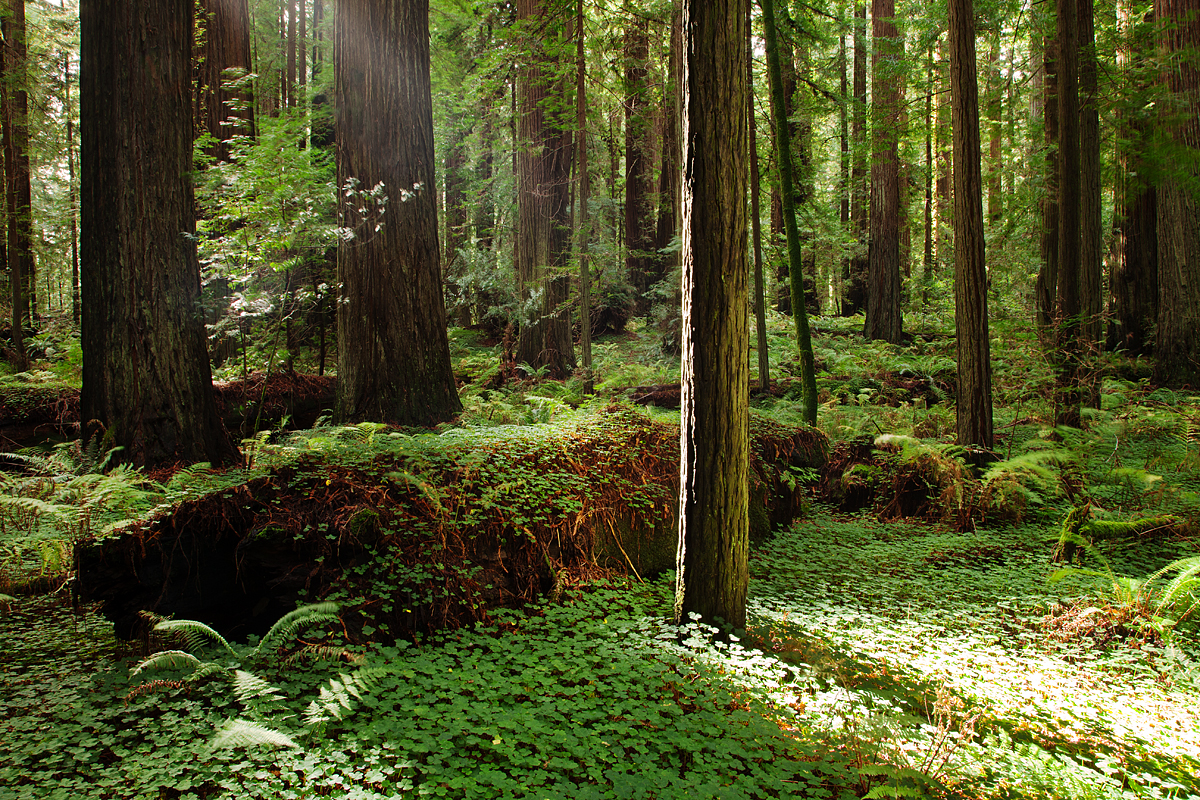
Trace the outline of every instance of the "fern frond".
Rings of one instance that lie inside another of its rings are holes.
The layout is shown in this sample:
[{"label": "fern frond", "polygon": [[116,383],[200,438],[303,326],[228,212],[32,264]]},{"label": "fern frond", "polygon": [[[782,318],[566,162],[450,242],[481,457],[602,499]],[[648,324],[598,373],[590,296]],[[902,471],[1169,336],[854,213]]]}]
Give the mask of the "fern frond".
[{"label": "fern frond", "polygon": [[142,661],[130,674],[131,679],[146,670],[163,669],[178,669],[190,667],[195,670],[201,667],[203,662],[190,653],[179,650],[169,650],[157,653]]},{"label": "fern frond", "polygon": [[378,668],[365,668],[352,673],[340,673],[337,678],[332,678],[320,689],[318,698],[310,703],[304,714],[304,725],[311,727],[336,719],[340,720],[354,711],[358,704],[379,685],[379,680],[385,671]]},{"label": "fern frond", "polygon": [[255,707],[279,701],[283,697],[280,689],[254,674],[239,669],[234,671],[233,684],[235,695],[240,703],[249,707]]},{"label": "fern frond", "polygon": [[1200,556],[1193,556],[1174,561],[1157,571],[1146,580],[1146,585],[1150,586],[1165,576],[1172,573],[1177,572],[1174,578],[1170,580],[1160,594],[1158,604],[1160,610],[1188,599],[1188,595],[1196,595],[1200,585]]},{"label": "fern frond", "polygon": [[232,719],[225,722],[211,740],[211,746],[215,749],[268,746],[298,748],[297,744],[286,733],[243,719]]},{"label": "fern frond", "polygon": [[345,661],[351,664],[360,663],[364,657],[341,647],[319,644],[309,644],[296,652],[289,655],[284,659],[284,663],[288,665],[305,661]]},{"label": "fern frond", "polygon": [[299,607],[280,618],[264,636],[252,654],[256,658],[275,652],[288,640],[295,636],[302,629],[313,625],[336,620],[339,604],[332,602],[324,602]]},{"label": "fern frond", "polygon": [[153,626],[155,631],[171,634],[182,639],[191,651],[201,650],[213,644],[219,645],[231,655],[238,656],[230,645],[216,630],[201,622],[190,620],[165,620]]}]

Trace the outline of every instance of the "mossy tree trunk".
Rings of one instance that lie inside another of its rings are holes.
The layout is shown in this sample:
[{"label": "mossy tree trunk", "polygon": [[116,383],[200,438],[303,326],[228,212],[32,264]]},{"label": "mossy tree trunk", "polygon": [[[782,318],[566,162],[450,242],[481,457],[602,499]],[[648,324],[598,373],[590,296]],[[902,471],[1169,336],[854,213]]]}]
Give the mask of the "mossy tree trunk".
[{"label": "mossy tree trunk", "polygon": [[685,71],[684,108],[683,342],[679,537],[676,606],[676,620],[685,621],[692,612],[711,622],[717,617],[738,628],[745,624],[748,577],[748,482],[749,478],[747,250],[747,78],[744,0],[684,0]]},{"label": "mossy tree trunk", "polygon": [[[217,416],[201,311],[199,271],[193,234],[195,229],[193,191],[188,177],[192,169],[193,117],[191,107],[193,5],[164,0],[84,0],[80,8],[81,54],[81,217],[83,385],[81,395],[81,418],[89,427],[85,434],[103,434],[124,450],[120,457],[142,467],[181,461],[233,462],[238,454]],[[93,419],[103,430],[90,429]]]},{"label": "mossy tree trunk", "polygon": [[337,157],[338,186],[350,184],[365,192],[381,184],[389,199],[381,217],[369,202],[343,197],[339,212],[341,226],[354,232],[354,238],[341,243],[337,251],[340,292],[338,307],[338,384],[334,415],[341,421],[375,420],[422,426],[446,420],[461,410],[450,361],[440,272],[429,60],[428,0],[342,0],[337,7],[335,46]]}]

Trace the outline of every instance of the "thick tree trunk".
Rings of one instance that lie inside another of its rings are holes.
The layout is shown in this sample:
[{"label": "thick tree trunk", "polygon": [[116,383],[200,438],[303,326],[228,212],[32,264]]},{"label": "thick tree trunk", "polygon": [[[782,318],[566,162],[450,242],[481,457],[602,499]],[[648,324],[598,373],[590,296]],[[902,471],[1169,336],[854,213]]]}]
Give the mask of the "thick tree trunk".
[{"label": "thick tree trunk", "polygon": [[[570,282],[567,272],[570,253],[570,214],[569,191],[573,128],[570,76],[556,67],[565,54],[552,48],[561,30],[570,24],[571,8],[561,0],[517,0],[517,19],[524,22],[526,32],[539,34],[526,43],[528,59],[518,72],[517,156],[518,216],[516,259],[518,277],[527,303],[517,348],[517,360],[537,370],[545,366],[553,377],[563,378],[576,366],[567,306]],[[533,292],[541,290],[540,298],[533,297]]]},{"label": "thick tree trunk", "polygon": [[1200,172],[1196,166],[1200,140],[1200,65],[1197,53],[1200,48],[1200,0],[1157,0],[1154,10],[1159,27],[1159,52],[1164,61],[1162,79],[1169,98],[1161,110],[1160,124],[1182,174],[1170,174],[1159,184],[1157,198],[1157,220],[1159,293],[1155,380],[1163,385],[1200,387],[1200,205],[1195,188]]},{"label": "thick tree trunk", "polygon": [[226,87],[232,78],[243,78],[254,70],[250,40],[250,20],[247,0],[200,0],[200,23],[204,28],[205,46],[197,83],[203,128],[215,139],[207,154],[220,161],[229,160],[229,141],[236,136],[252,136],[254,132],[254,104],[249,79],[239,80],[236,89]]},{"label": "thick tree trunk", "polygon": [[635,14],[625,31],[624,48],[625,109],[625,198],[624,219],[626,250],[626,272],[635,293],[633,311],[635,316],[644,316],[650,309],[649,287],[659,278],[655,248],[657,231],[651,191],[653,112],[648,92],[649,35],[647,19],[642,14]]},{"label": "thick tree trunk", "polygon": [[957,407],[957,443],[962,446],[972,445],[992,449],[993,431],[990,352],[980,154],[980,133],[973,0],[949,0],[949,29],[954,157],[955,237],[955,281],[958,394]]},{"label": "thick tree trunk", "polygon": [[873,0],[873,56],[874,156],[871,173],[871,194],[868,299],[864,336],[898,344],[902,337],[900,267],[900,195],[898,137],[901,97],[897,62],[901,54],[902,43],[894,18],[895,0]]},{"label": "thick tree trunk", "polygon": [[685,0],[685,155],[683,251],[684,289],[680,510],[676,608],[677,621],[686,622],[689,614],[697,614],[710,623],[719,617],[734,628],[745,626],[748,577],[748,365],[746,159],[747,153],[745,15],[743,0]]},{"label": "thick tree trunk", "polygon": [[84,0],[80,6],[82,175],[81,208],[83,276],[81,420],[105,442],[125,448],[119,457],[145,467],[184,460],[229,464],[238,456],[216,413],[200,301],[199,271],[194,241],[194,207],[191,183],[193,130],[191,108],[192,5],[165,0]]},{"label": "thick tree trunk", "polygon": [[18,370],[26,369],[27,359],[23,331],[32,324],[32,309],[36,306],[33,295],[34,278],[32,200],[30,173],[27,83],[28,79],[25,10],[25,0],[8,0],[8,12],[3,21],[4,54],[3,87],[4,119],[4,158],[6,182],[7,230],[7,261],[9,270],[12,313],[10,321],[14,361]]},{"label": "thick tree trunk", "polygon": [[424,426],[449,419],[461,409],[450,362],[439,260],[432,113],[429,76],[428,0],[341,0],[337,7],[334,63],[337,99],[338,186],[368,191],[381,184],[389,197],[384,216],[378,217],[369,203],[343,198],[339,213],[341,226],[354,232],[355,238],[339,245],[338,381],[335,417],[342,421],[374,420]]},{"label": "thick tree trunk", "polygon": [[[1123,349],[1131,355],[1149,354],[1158,311],[1158,261],[1156,189],[1148,180],[1151,170],[1144,157],[1149,145],[1149,125],[1136,108],[1122,108],[1118,110],[1117,165],[1114,176],[1113,241],[1109,276],[1110,316],[1106,344],[1108,349]],[[1130,19],[1131,13],[1128,2],[1118,5],[1118,24],[1121,31],[1118,52],[1118,66],[1127,81],[1151,54],[1142,37],[1153,24],[1152,20],[1143,25]],[[1133,88],[1140,92],[1147,87],[1139,85]]]},{"label": "thick tree trunk", "polygon": [[1057,301],[1056,307],[1057,345],[1054,355],[1056,378],[1056,425],[1080,427],[1079,359],[1081,248],[1081,225],[1080,140],[1078,58],[1079,42],[1076,0],[1057,0],[1057,35],[1059,46],[1058,97],[1059,141],[1059,221]]}]

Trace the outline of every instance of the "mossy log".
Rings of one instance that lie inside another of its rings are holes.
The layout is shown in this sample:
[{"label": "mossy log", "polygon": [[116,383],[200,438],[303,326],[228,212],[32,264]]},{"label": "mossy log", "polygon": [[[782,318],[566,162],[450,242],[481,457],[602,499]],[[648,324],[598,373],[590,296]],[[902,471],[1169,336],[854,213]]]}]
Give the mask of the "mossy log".
[{"label": "mossy log", "polygon": [[[80,601],[100,601],[122,638],[139,635],[139,611],[202,620],[234,636],[261,630],[300,600],[339,599],[350,612],[343,615],[353,638],[400,637],[414,630],[460,626],[486,617],[489,608],[535,601],[556,586],[557,592],[582,580],[622,572],[647,577],[674,567],[678,484],[678,431],[626,406],[615,406],[554,425],[447,431],[442,434],[378,436],[374,445],[338,455],[299,455],[290,463],[234,488],[187,501],[154,518],[77,545],[75,594]],[[810,428],[792,428],[757,416],[752,423],[751,494],[757,506],[757,536],[790,522],[803,506],[807,489],[796,478],[797,470],[820,470],[826,455],[825,436]]]}]

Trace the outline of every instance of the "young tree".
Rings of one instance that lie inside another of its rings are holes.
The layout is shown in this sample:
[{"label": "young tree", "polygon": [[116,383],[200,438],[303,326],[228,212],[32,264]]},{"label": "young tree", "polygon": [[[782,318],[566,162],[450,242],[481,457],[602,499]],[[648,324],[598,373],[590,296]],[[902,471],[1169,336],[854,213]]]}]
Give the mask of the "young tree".
[{"label": "young tree", "polygon": [[868,264],[868,251],[870,187],[867,160],[867,68],[866,0],[855,0],[853,36],[853,74],[852,78],[853,106],[850,125],[851,150],[850,209],[851,226],[855,244],[846,265],[845,280],[845,294],[841,314],[848,316],[866,310],[869,291]]},{"label": "young tree", "polygon": [[797,348],[800,358],[803,399],[802,403],[804,420],[810,425],[816,425],[817,405],[814,360],[803,288],[803,263],[797,222],[790,133],[783,93],[783,82],[773,0],[761,0],[771,87],[776,157],[779,171],[784,225],[787,243],[792,303],[791,307],[796,335]]},{"label": "young tree", "polygon": [[1158,186],[1157,231],[1159,250],[1158,276],[1159,293],[1155,380],[1171,386],[1200,386],[1200,203],[1197,188],[1200,178],[1200,78],[1200,0],[1157,0],[1154,8],[1159,27],[1159,52],[1165,59],[1162,80],[1167,94],[1159,124],[1174,163]]},{"label": "young tree", "polygon": [[517,360],[536,369],[546,367],[554,377],[564,377],[576,366],[567,306],[571,279],[567,273],[570,251],[570,170],[572,159],[572,130],[571,61],[559,51],[573,15],[570,0],[518,0],[515,11],[525,37],[526,58],[517,75],[517,135],[518,225],[515,257],[518,277],[527,306],[518,341]]},{"label": "young tree", "polygon": [[339,244],[338,375],[335,417],[343,421],[375,420],[422,426],[446,420],[461,410],[451,366],[442,293],[437,221],[430,70],[428,0],[342,0],[337,6],[334,43],[338,185],[348,194],[380,187],[387,194],[386,211],[378,218],[370,203],[353,196],[340,207],[341,227],[354,235]]},{"label": "young tree", "polygon": [[898,63],[903,45],[894,18],[895,0],[873,0],[873,58],[874,156],[871,172],[871,191],[867,314],[864,329],[865,338],[900,343],[902,336],[900,269],[900,216],[899,131],[902,95]]},{"label": "young tree", "polygon": [[747,79],[744,0],[684,0],[685,71],[684,90],[685,125],[683,258],[683,360],[681,422],[680,511],[676,606],[677,621],[694,612],[710,621],[719,617],[735,627],[744,626],[748,577],[748,354],[746,165],[747,145]]},{"label": "young tree", "polygon": [[[99,435],[125,449],[120,458],[144,466],[181,461],[233,462],[238,454],[221,424],[214,402],[200,299],[191,172],[193,134],[191,104],[192,4],[166,0],[83,0],[80,9],[81,47],[81,238],[83,311],[81,332],[83,363],[81,418],[90,427],[84,434]],[[93,420],[103,426],[100,431],[90,429]]]},{"label": "young tree", "polygon": [[955,219],[955,310],[958,385],[957,418],[957,440],[959,445],[974,445],[990,450],[993,440],[991,375],[980,153],[980,133],[973,0],[949,0],[949,30],[952,107]]}]

